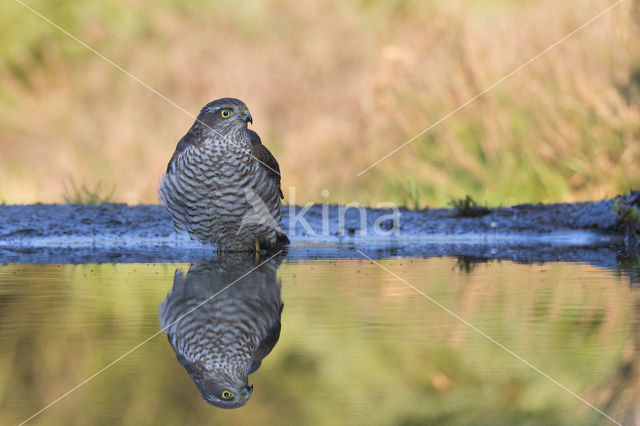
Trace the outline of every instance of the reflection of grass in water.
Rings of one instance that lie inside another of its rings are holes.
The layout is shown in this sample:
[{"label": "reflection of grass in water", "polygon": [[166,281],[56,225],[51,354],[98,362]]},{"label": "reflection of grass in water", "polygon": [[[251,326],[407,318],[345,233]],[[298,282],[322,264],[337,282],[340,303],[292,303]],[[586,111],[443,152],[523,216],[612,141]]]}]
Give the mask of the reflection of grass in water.
[{"label": "reflection of grass in water", "polygon": [[[89,424],[104,421],[104,412],[116,424],[181,424],[234,423],[329,424],[471,424],[484,423],[501,424],[597,424],[601,419],[559,388],[368,262],[341,261],[284,263],[279,272],[285,304],[281,340],[250,380],[256,387],[247,409],[232,412],[215,409],[203,402],[163,335],[154,339],[41,416],[44,424]],[[172,285],[174,265],[107,264],[70,266],[11,265],[0,268],[2,304],[0,322],[5,325],[0,356],[0,371],[6,372],[0,388],[0,401],[26,401],[7,405],[2,415],[18,422],[67,390],[157,330],[156,311]],[[584,265],[545,264],[540,272],[537,266],[493,262],[469,272],[455,272],[456,259],[399,259],[382,262],[425,292],[578,393],[607,381],[619,365],[623,347],[629,342],[629,326],[632,316],[627,288],[606,273]]]},{"label": "reflection of grass in water", "polygon": [[628,253],[622,253],[618,256],[617,261],[617,267],[619,275],[624,275],[629,277],[631,286],[634,287],[640,287],[640,257],[637,252],[631,254],[630,256]]},{"label": "reflection of grass in water", "polygon": [[[315,201],[322,188],[329,188],[334,201],[394,201],[408,206],[445,205],[450,198],[470,194],[491,204],[598,198],[640,185],[638,142],[640,119],[637,64],[640,52],[633,15],[622,5],[424,135],[365,174],[355,178],[357,172],[454,109],[604,8],[601,0],[582,7],[558,7],[555,1],[521,2],[439,2],[409,1],[320,2],[311,6],[296,0],[272,0],[266,7],[250,1],[232,9],[219,2],[158,1],[151,11],[144,2],[129,4],[96,0],[88,10],[79,0],[33,1],[32,5],[193,113],[214,96],[233,95],[244,99],[251,106],[256,128],[282,164],[284,186],[299,187],[297,202]],[[0,4],[0,23],[10,36],[0,40],[2,86],[0,90],[0,151],[0,191],[9,202],[62,201],[65,192],[59,176],[71,175],[76,181],[98,181],[117,186],[115,201],[156,202],[157,182],[178,140],[192,121],[12,1]],[[211,78],[216,69],[224,69],[228,78]],[[401,193],[405,175],[414,182]],[[157,63],[169,64],[158,73]],[[31,167],[46,162],[47,168]]]},{"label": "reflection of grass in water", "polygon": [[84,182],[80,187],[73,181],[68,188],[65,184],[65,192],[64,199],[67,204],[93,204],[108,203],[112,202],[115,191],[115,187],[108,193],[103,192],[101,183],[97,183],[93,189],[89,188]]},{"label": "reflection of grass in water", "polygon": [[493,260],[491,259],[481,257],[469,256],[457,256],[457,262],[456,267],[458,271],[468,274],[472,273],[477,267],[483,264],[487,264]]}]

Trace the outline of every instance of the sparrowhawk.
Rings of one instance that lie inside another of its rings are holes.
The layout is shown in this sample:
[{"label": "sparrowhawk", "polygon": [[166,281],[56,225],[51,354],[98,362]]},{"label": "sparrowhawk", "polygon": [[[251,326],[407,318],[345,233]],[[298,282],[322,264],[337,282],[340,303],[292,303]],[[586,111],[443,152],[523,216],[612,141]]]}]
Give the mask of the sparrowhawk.
[{"label": "sparrowhawk", "polygon": [[232,254],[202,263],[191,265],[186,276],[180,271],[176,271],[173,288],[159,308],[159,317],[179,362],[190,375],[204,400],[215,406],[223,408],[237,408],[245,404],[251,395],[253,387],[248,385],[248,375],[254,373],[279,340],[282,308],[279,283],[276,278],[276,271],[281,261],[280,257],[272,258],[256,268],[253,255]]},{"label": "sparrowhawk", "polygon": [[242,101],[232,98],[221,98],[204,106],[190,129],[179,142],[160,185],[159,196],[173,218],[175,227],[179,231],[187,231],[191,237],[206,243],[217,245],[218,250],[241,251],[267,249],[290,242],[279,227],[282,192],[279,166],[275,158],[262,143],[258,134],[247,128],[253,121],[247,107]]}]

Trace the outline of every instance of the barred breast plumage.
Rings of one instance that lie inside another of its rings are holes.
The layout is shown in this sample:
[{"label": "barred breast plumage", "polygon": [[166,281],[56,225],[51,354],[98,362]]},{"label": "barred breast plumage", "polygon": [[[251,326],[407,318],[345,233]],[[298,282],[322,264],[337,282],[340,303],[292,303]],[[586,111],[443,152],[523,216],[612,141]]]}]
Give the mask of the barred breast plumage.
[{"label": "barred breast plumage", "polygon": [[279,166],[276,160],[261,142],[258,135],[247,128],[247,123],[253,121],[244,103],[236,99],[224,98],[208,103],[202,110],[190,130],[180,141],[160,185],[160,198],[172,216],[177,230],[187,232],[193,238],[216,245],[222,249],[232,251],[251,250],[257,241],[262,248],[273,248],[279,243],[289,242],[279,227],[281,191]]},{"label": "barred breast plumage", "polygon": [[280,285],[276,279],[276,272],[281,260],[277,256],[255,268],[253,256],[235,254],[191,266],[185,278],[180,270],[175,275],[173,288],[160,307],[159,318],[180,363],[190,375],[202,396],[207,402],[222,408],[236,408],[245,404],[250,397],[253,387],[248,385],[248,375],[256,371],[277,342],[280,334],[280,319],[283,306],[280,297]]}]

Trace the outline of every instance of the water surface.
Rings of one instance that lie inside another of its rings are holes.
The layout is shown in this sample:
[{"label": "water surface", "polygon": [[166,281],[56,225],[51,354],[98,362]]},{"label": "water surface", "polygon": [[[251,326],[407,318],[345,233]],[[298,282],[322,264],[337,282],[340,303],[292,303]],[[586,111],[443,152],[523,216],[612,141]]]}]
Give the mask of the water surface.
[{"label": "water surface", "polygon": [[[99,264],[63,265],[10,264],[0,267],[0,424],[18,424],[169,324],[174,324],[28,422],[33,425],[149,424],[327,424],[612,424],[603,416],[433,302],[441,304],[612,417],[626,424],[634,424],[640,399],[640,295],[624,274],[579,263],[520,264],[507,261],[470,262],[464,259],[446,258],[396,258],[377,261],[429,297],[423,296],[380,266],[365,260],[331,260],[273,259],[255,270],[255,260],[215,259],[207,264]],[[216,383],[203,382],[204,373],[184,360],[196,353],[226,361],[244,351],[248,353],[246,385],[254,388],[239,409],[225,410],[205,401],[207,390],[221,392]],[[209,330],[198,344],[181,339],[195,330]],[[241,340],[234,341],[232,328],[252,328]],[[222,327],[228,335],[213,349],[209,346]],[[198,310],[176,321],[199,303]]]}]

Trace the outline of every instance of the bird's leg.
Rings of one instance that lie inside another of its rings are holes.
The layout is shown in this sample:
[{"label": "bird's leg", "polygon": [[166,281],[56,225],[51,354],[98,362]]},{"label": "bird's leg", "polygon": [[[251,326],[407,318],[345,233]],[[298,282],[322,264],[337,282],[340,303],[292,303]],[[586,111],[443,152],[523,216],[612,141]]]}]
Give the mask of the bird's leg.
[{"label": "bird's leg", "polygon": [[222,249],[221,244],[218,244],[217,249],[217,253],[218,257],[221,257],[222,253]]},{"label": "bird's leg", "polygon": [[256,238],[254,240],[254,251],[255,249],[254,256],[254,264],[257,266],[259,264],[260,258],[260,247],[259,240],[260,239]]}]

